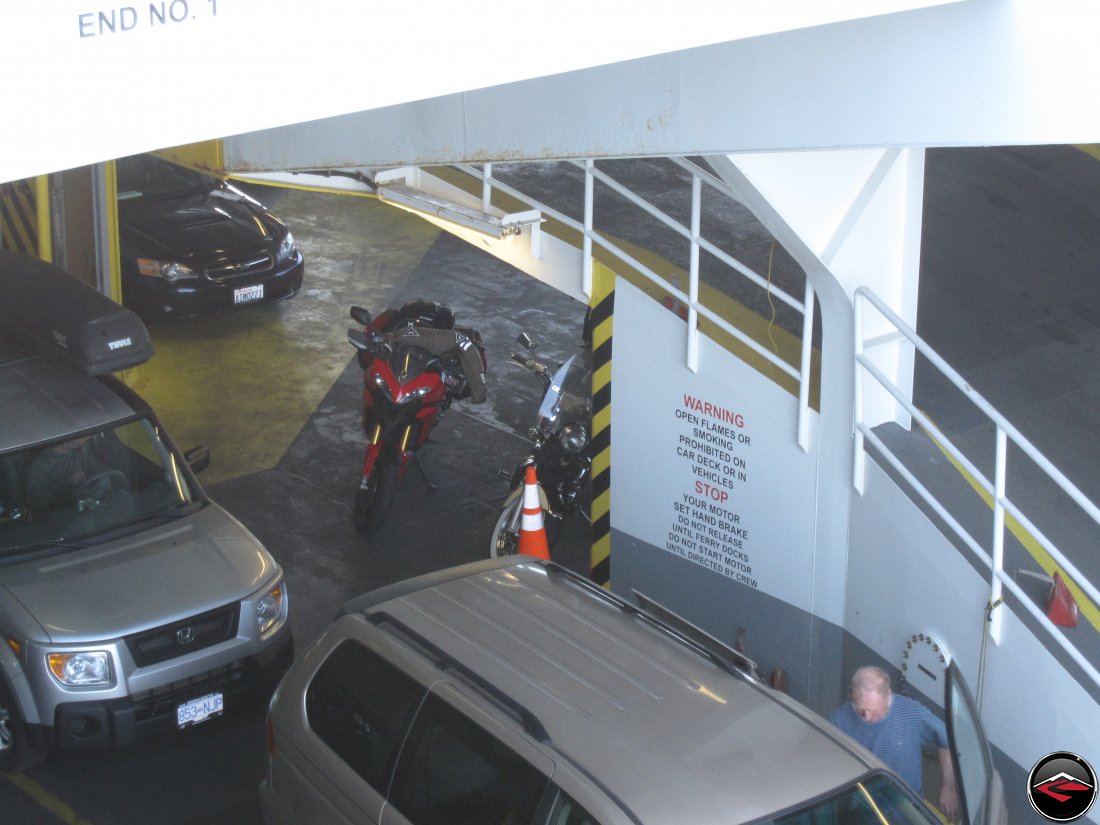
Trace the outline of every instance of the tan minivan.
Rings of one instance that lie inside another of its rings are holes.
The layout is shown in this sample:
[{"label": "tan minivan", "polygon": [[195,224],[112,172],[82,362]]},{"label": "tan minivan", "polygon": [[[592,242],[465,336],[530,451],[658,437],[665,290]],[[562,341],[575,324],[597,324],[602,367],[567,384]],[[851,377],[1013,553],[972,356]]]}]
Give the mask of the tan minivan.
[{"label": "tan minivan", "polygon": [[[817,715],[760,680],[750,662],[685,623],[661,621],[656,610],[643,610],[555,564],[513,555],[429,574],[358,597],[290,668],[271,702],[268,721],[269,772],[261,787],[261,804],[267,825],[369,823],[384,825],[597,825],[713,825],[717,823],[774,822],[788,825],[937,824],[937,816],[877,759]],[[970,721],[948,727],[968,737],[958,775],[964,778],[965,823],[1004,822],[1003,793],[975,715],[961,705],[965,690],[951,673],[954,712]]]}]

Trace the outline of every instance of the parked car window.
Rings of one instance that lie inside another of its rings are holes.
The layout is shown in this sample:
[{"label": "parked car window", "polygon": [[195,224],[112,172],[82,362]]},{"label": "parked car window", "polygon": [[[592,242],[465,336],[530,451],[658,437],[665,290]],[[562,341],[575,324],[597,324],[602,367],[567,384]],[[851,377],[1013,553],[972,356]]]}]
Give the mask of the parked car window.
[{"label": "parked car window", "polygon": [[549,825],[599,825],[594,817],[564,792],[560,792],[548,819]]},{"label": "parked car window", "polygon": [[389,800],[402,815],[415,825],[526,825],[531,822],[548,779],[508,747],[435,695],[430,695],[416,719],[398,765]]},{"label": "parked car window", "polygon": [[118,198],[123,199],[146,197],[154,197],[207,190],[216,185],[215,181],[193,170],[167,162],[155,156],[146,154],[132,156],[120,159],[117,163],[118,185]]},{"label": "parked car window", "polygon": [[397,753],[412,718],[427,689],[358,642],[348,641],[340,645],[324,663],[311,683],[306,696],[306,711],[309,727],[345,762],[379,792],[385,793]]},{"label": "parked car window", "polygon": [[931,821],[905,790],[888,776],[884,774],[877,774],[807,808],[778,817],[774,821],[775,825],[932,825]]}]

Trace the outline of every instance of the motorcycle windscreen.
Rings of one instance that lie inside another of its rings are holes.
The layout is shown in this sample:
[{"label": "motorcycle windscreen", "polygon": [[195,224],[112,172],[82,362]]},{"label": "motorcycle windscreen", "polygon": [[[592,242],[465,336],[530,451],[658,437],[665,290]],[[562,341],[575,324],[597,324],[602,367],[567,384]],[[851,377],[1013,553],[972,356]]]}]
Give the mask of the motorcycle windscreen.
[{"label": "motorcycle windscreen", "polygon": [[553,431],[558,423],[558,416],[562,415],[569,420],[585,418],[590,414],[591,395],[589,371],[586,360],[575,355],[567,359],[554,374],[544,396],[538,414],[538,428],[544,432]]},{"label": "motorcycle windscreen", "polygon": [[949,747],[954,765],[959,797],[960,825],[1001,825],[1006,822],[1007,816],[1001,779],[994,767],[990,748],[971,694],[956,664],[952,662],[947,666],[945,682],[945,702]]}]

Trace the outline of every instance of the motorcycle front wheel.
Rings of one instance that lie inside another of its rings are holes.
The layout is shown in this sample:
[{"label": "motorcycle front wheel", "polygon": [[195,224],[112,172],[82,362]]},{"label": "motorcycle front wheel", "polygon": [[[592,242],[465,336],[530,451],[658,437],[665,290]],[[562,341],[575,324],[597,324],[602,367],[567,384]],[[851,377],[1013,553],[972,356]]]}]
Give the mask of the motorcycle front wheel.
[{"label": "motorcycle front wheel", "polygon": [[369,535],[377,531],[389,513],[393,503],[399,476],[399,460],[393,451],[386,451],[381,454],[365,483],[361,483],[357,486],[353,510],[354,525],[359,533]]},{"label": "motorcycle front wheel", "polygon": [[[517,554],[522,513],[522,486],[514,491],[505,502],[495,524],[490,544],[490,556],[494,558]],[[561,517],[548,512],[544,493],[540,489],[540,496],[544,509],[544,527],[549,548],[553,549],[561,529],[562,521]]]},{"label": "motorcycle front wheel", "polygon": [[495,524],[490,545],[490,556],[494,558],[516,554],[518,546],[518,536],[522,512],[522,495],[514,494],[507,499]]}]

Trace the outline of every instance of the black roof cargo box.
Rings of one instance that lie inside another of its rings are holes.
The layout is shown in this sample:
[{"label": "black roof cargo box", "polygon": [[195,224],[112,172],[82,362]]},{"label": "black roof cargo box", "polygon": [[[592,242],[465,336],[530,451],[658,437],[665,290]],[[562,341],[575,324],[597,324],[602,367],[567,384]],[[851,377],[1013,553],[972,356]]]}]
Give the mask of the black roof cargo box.
[{"label": "black roof cargo box", "polygon": [[147,361],[154,352],[146,327],[138,316],[60,268],[23,253],[0,252],[0,328],[23,339],[40,353],[68,363],[91,376],[125,369]]}]

